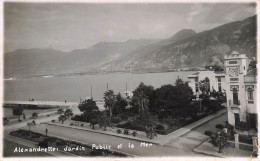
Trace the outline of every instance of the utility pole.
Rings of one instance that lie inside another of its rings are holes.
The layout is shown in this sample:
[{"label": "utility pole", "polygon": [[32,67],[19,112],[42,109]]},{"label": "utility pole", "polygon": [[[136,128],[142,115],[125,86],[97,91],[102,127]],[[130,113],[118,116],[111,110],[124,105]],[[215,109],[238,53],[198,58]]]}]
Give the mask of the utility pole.
[{"label": "utility pole", "polygon": [[127,97],[127,81],[126,83],[126,99]]},{"label": "utility pole", "polygon": [[91,87],[91,99],[93,99],[92,94],[92,84]]},{"label": "utility pole", "polygon": [[107,84],[107,92],[108,90],[108,82]]}]

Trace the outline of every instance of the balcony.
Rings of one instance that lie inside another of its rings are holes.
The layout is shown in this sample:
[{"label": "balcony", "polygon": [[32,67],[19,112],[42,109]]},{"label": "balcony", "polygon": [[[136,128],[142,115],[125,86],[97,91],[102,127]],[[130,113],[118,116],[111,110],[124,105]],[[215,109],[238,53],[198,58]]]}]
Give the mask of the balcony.
[{"label": "balcony", "polygon": [[239,107],[240,105],[240,100],[228,100],[230,108],[231,107]]}]

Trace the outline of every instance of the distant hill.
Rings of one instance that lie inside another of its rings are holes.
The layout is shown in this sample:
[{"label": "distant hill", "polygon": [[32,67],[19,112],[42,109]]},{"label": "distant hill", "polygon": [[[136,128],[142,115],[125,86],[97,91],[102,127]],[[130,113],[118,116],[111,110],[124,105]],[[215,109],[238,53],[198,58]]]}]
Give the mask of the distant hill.
[{"label": "distant hill", "polygon": [[80,49],[67,52],[62,52],[51,48],[39,49],[21,49],[4,54],[4,69],[5,78],[16,77],[23,77],[45,75],[56,75],[70,73],[77,73],[81,74],[95,72],[129,71],[129,67],[131,66],[132,71],[149,72],[162,72],[171,69],[197,67],[202,67],[212,65],[222,66],[224,55],[229,54],[233,49],[240,53],[246,54],[249,58],[256,57],[256,15],[241,21],[231,22],[209,30],[198,33],[191,29],[184,29],[176,33],[171,38],[160,40],[148,40],[144,39],[136,40],[130,40],[123,42],[102,42],[94,45],[86,49]]},{"label": "distant hill", "polygon": [[127,55],[132,51],[154,43],[160,40],[149,40],[141,39],[139,40],[130,40],[123,42],[102,42],[94,45],[86,49],[81,49],[75,50],[68,52],[64,52],[50,48],[38,49],[19,49],[15,51],[4,54],[4,63],[5,71],[4,69],[5,78],[16,77],[24,77],[44,75],[49,75],[65,73],[74,73],[83,72],[91,70],[96,70],[96,66],[98,66],[106,62],[118,59]]},{"label": "distant hill", "polygon": [[156,43],[141,49],[135,50],[135,54],[129,55],[124,58],[111,62],[102,67],[103,70],[109,70],[108,66],[114,70],[121,70],[127,67],[131,66],[133,71],[164,71],[168,69],[178,68],[193,67],[203,67],[208,65],[212,65],[223,66],[223,61],[224,55],[229,54],[230,50],[235,50],[240,53],[246,54],[249,58],[256,57],[256,16],[253,16],[242,21],[238,21],[225,24],[215,28],[200,33],[196,33],[192,30],[182,30],[177,33],[170,38]]}]

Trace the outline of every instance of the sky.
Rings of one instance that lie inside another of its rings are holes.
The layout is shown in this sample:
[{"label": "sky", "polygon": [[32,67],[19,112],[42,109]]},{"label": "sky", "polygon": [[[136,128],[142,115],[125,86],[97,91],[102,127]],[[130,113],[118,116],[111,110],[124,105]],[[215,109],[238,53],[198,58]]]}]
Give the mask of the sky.
[{"label": "sky", "polygon": [[222,4],[206,3],[168,3],[152,4],[148,3],[130,4],[108,4],[74,3],[9,3],[4,3],[4,42],[5,52],[13,51],[17,49],[40,48],[44,48],[51,47],[63,51],[70,51],[76,49],[80,49],[87,48],[99,42],[117,42],[126,41],[130,39],[162,39],[169,38],[181,29],[192,29],[199,32],[213,28],[232,21],[239,21],[256,14],[256,8],[254,4],[238,3],[226,3]]}]

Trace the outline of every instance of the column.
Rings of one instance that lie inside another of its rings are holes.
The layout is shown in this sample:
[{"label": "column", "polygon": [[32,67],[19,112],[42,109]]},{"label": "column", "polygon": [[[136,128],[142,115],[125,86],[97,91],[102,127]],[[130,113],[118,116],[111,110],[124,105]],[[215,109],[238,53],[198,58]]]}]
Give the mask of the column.
[{"label": "column", "polygon": [[258,153],[258,148],[257,141],[257,137],[252,137],[253,145],[253,149],[256,153],[257,155]]},{"label": "column", "polygon": [[235,148],[238,149],[239,149],[239,134],[234,134],[235,140]]}]

